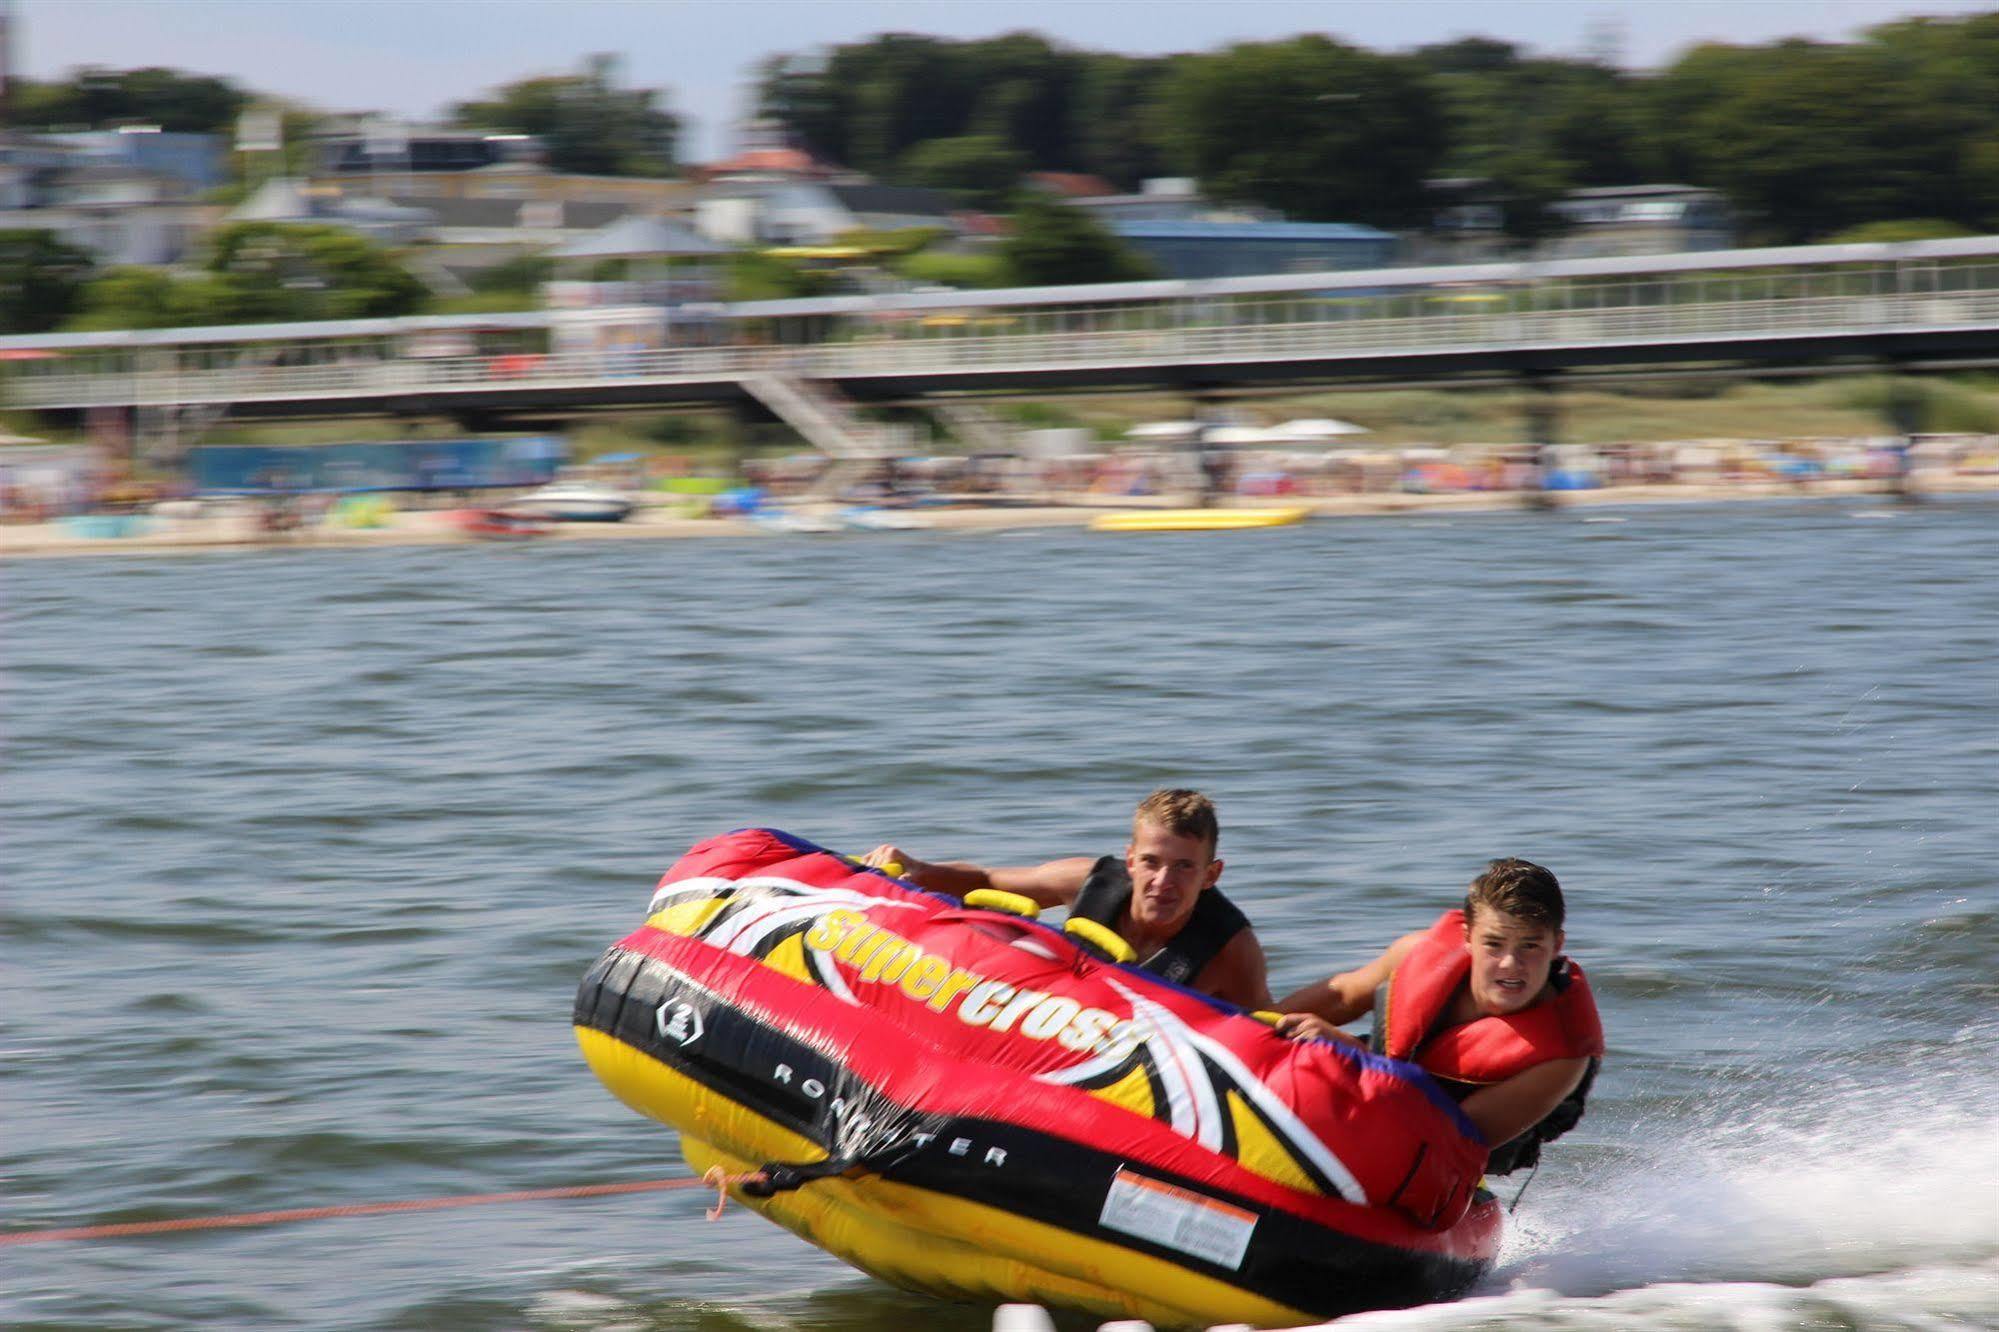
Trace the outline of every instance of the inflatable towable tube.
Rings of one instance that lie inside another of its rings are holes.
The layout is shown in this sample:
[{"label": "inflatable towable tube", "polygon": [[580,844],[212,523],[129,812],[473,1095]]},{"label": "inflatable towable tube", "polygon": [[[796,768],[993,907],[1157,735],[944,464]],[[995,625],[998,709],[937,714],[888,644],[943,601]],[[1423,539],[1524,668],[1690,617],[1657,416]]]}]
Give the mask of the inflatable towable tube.
[{"label": "inflatable towable tube", "polygon": [[1171,1325],[1241,1322],[1270,1326],[1454,1297],[1493,1261],[1503,1229],[1498,1205],[1477,1187],[1485,1146],[1455,1106],[1415,1067],[1326,1042],[1289,1042],[1252,1015],[1107,959],[1051,926],[1002,912],[968,908],[773,830],[744,830],[697,845],[664,876],[644,926],[609,949],[580,985],[573,1022],[588,1064],[620,1100],[677,1129],[694,1169],[766,1170],[767,1182],[739,1189],[747,1205],[856,1266],[896,1285],[957,1299],[1040,1302]]}]

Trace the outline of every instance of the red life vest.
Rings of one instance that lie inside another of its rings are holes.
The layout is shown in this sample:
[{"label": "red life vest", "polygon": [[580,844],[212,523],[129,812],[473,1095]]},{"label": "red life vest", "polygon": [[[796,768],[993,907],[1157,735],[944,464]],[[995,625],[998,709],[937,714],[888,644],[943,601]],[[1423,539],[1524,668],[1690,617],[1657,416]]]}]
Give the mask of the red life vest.
[{"label": "red life vest", "polygon": [[1465,945],[1465,913],[1455,909],[1442,915],[1394,971],[1379,1002],[1384,1053],[1394,1058],[1415,1061],[1436,1077],[1473,1085],[1497,1083],[1537,1065],[1557,1059],[1601,1056],[1605,1049],[1602,1027],[1592,995],[1580,967],[1565,958],[1557,960],[1552,996],[1518,1013],[1484,1017],[1430,1034],[1471,969],[1471,957]]}]

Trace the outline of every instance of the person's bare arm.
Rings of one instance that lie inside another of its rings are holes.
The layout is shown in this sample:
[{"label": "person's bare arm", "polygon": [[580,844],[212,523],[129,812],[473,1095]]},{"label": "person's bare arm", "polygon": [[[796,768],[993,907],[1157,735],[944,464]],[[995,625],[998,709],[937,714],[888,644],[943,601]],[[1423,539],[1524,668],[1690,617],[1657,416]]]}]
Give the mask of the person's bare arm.
[{"label": "person's bare arm", "polygon": [[1193,980],[1191,988],[1252,1010],[1267,1009],[1270,1005],[1266,959],[1253,930],[1243,927],[1224,945]]},{"label": "person's bare arm", "polygon": [[1277,1031],[1291,1040],[1317,1039],[1357,1046],[1362,1044],[1359,1039],[1315,1014],[1307,1012],[1286,1013],[1274,1024]]},{"label": "person's bare arm", "polygon": [[1378,957],[1361,967],[1306,986],[1286,996],[1275,1005],[1283,1013],[1312,1013],[1335,1025],[1350,1022],[1372,1010],[1376,990],[1389,979],[1395,968],[1423,936],[1419,931],[1399,938]]},{"label": "person's bare arm", "polygon": [[892,845],[884,844],[868,853],[863,862],[876,868],[899,863],[901,877],[923,888],[961,898],[979,889],[995,889],[1024,896],[1044,907],[1062,905],[1074,901],[1096,860],[1088,857],[1064,858],[1033,866],[1007,867],[984,867],[968,862],[925,862]]},{"label": "person's bare arm", "polygon": [[1581,1057],[1545,1062],[1496,1084],[1474,1091],[1459,1106],[1494,1148],[1510,1140],[1546,1117],[1580,1082],[1588,1066],[1589,1058]]}]

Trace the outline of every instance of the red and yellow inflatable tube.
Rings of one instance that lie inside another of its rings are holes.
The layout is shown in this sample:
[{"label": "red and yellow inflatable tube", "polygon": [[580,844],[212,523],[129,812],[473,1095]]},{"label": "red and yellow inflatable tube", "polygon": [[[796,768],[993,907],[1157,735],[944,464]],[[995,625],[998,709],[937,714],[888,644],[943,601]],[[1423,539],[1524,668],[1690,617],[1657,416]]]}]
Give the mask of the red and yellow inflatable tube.
[{"label": "red and yellow inflatable tube", "polygon": [[1031,919],[965,907],[773,830],[744,830],[697,845],[663,878],[645,925],[610,949],[581,983],[574,1026],[591,1069],[626,1104],[679,1130],[689,1163],[740,1172],[777,1164],[781,1190],[745,1203],[882,1280],[955,1299],[1049,1303],[1165,1324],[1293,1324],[1369,1308],[1407,1306],[1461,1294],[1494,1259],[1503,1225],[1495,1202],[1476,1188],[1486,1149],[1454,1105],[1415,1067],[1327,1043],[1286,1041],[1253,1016],[1094,953],[1069,936]]}]

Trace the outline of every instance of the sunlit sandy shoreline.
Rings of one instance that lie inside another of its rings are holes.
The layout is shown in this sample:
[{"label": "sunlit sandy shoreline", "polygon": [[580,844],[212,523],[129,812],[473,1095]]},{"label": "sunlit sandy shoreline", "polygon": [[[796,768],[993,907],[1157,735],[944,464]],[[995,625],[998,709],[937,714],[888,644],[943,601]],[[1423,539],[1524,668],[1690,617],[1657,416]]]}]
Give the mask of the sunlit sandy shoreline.
[{"label": "sunlit sandy shoreline", "polygon": [[[83,535],[61,522],[0,526],[0,558],[167,553],[249,547],[341,549],[442,544],[511,544],[470,536],[455,526],[443,510],[394,513],[384,526],[373,528],[315,526],[284,534],[261,532],[252,513],[157,520],[157,529],[116,539]],[[1805,485],[1783,482],[1685,483],[1612,487],[1547,496],[1556,507],[1579,509],[1644,504],[1889,496],[1892,487],[1878,480],[1818,480]],[[1096,515],[1133,508],[1135,502],[1079,495],[925,507],[909,510],[928,531],[967,532],[1087,525]],[[1315,517],[1353,517],[1439,513],[1518,512],[1540,497],[1513,492],[1466,492],[1445,494],[1386,493],[1241,501],[1237,503],[1306,506]],[[817,534],[778,531],[742,517],[688,519],[643,511],[623,523],[563,523],[533,541],[552,542],[717,537],[799,539]],[[1909,487],[1913,496],[1999,493],[1999,476],[1919,475]],[[1141,503],[1162,506],[1182,501],[1163,497]]]}]

